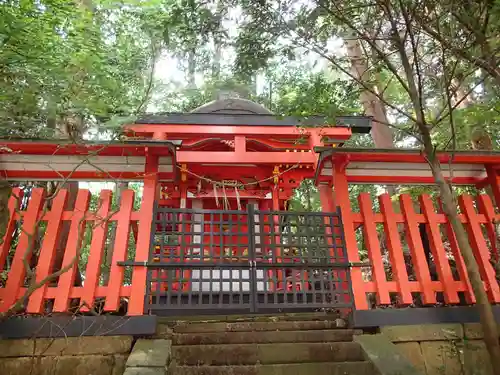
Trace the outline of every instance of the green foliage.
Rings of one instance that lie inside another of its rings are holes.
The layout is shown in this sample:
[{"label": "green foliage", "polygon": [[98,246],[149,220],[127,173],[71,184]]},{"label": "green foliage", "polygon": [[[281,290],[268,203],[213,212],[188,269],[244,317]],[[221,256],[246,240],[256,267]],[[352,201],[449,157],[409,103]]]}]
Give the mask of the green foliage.
[{"label": "green foliage", "polygon": [[145,75],[151,59],[151,41],[140,30],[133,5],[118,9],[111,8],[107,2],[93,2],[92,9],[56,0],[37,2],[5,1],[0,9],[0,130],[2,135],[31,137],[52,136],[67,127],[77,127],[80,133],[91,127],[104,123],[115,116],[126,116],[136,112],[145,95]]},{"label": "green foliage", "polygon": [[312,180],[307,179],[302,181],[301,185],[295,190],[294,194],[288,203],[288,210],[298,212],[317,212],[321,211],[321,204],[318,191]]},{"label": "green foliage", "polygon": [[[492,142],[493,149],[500,149],[500,100],[491,100],[486,102],[474,102],[470,104],[465,108],[455,110],[453,114],[453,127],[455,131],[455,136],[456,149],[471,149],[471,134],[477,127],[484,130],[490,135]],[[434,141],[437,143],[439,148],[444,148],[453,149],[453,144],[451,131],[447,131],[452,125],[449,117],[443,123],[434,129],[433,136]]]},{"label": "green foliage", "polygon": [[329,77],[323,72],[313,73],[305,71],[300,68],[297,70],[291,70],[280,73],[278,72],[269,76],[267,99],[263,98],[271,110],[278,115],[297,116],[323,115],[333,119],[337,116],[342,115],[350,115],[362,113],[356,93],[351,82],[334,77]]}]

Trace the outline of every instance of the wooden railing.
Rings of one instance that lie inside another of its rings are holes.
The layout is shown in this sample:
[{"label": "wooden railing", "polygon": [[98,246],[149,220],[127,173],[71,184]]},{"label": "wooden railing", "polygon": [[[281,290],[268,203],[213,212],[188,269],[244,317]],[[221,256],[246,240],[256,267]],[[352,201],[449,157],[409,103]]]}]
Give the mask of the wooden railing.
[{"label": "wooden railing", "polygon": [[[87,190],[79,190],[72,210],[66,209],[69,193],[65,190],[61,190],[52,198],[47,198],[45,189],[36,188],[31,191],[27,207],[23,211],[20,207],[22,191],[14,188],[8,207],[10,215],[3,242],[0,246],[0,270],[3,270],[0,282],[0,312],[8,311],[18,301],[28,298],[24,303],[24,311],[28,313],[61,312],[76,311],[87,312],[91,309],[96,309],[98,313],[119,311],[122,299],[131,297],[132,289],[130,270],[125,278],[125,267],[119,266],[118,262],[134,258],[137,236],[137,224],[142,212],[133,210],[134,192],[128,189],[122,193],[119,210],[112,211],[112,193],[108,190],[101,191],[98,202],[93,202],[93,209],[88,209],[91,202],[91,193]],[[108,269],[104,269],[106,252],[112,250],[112,258]],[[135,306],[135,311],[142,311],[142,306]],[[137,297],[134,301],[143,301],[144,291],[141,298]],[[109,241],[114,231],[115,241]],[[136,288],[140,291],[145,288]]]},{"label": "wooden railing", "polygon": [[[87,311],[94,308],[98,312],[115,312],[126,306],[122,312],[137,315],[143,312],[146,283],[145,267],[136,267],[133,271],[117,264],[122,261],[133,260],[140,262],[147,260],[151,227],[153,194],[141,210],[134,210],[134,191],[123,191],[119,210],[112,210],[112,191],[102,190],[97,202],[92,202],[89,190],[79,190],[73,210],[66,209],[69,193],[61,189],[54,198],[47,198],[44,189],[32,189],[26,208],[21,206],[22,190],[14,189],[8,207],[10,216],[0,248],[0,312],[8,311],[18,300],[24,303],[21,311],[28,313]],[[414,304],[431,305],[441,302],[448,304],[471,304],[475,302],[463,259],[449,221],[429,195],[421,195],[416,203],[407,195],[401,195],[396,203],[387,195],[380,195],[377,206],[368,194],[361,194],[358,199],[359,211],[342,207],[342,216],[349,258],[357,254],[359,259],[349,259],[354,262],[366,261],[371,264],[360,272],[352,272],[352,284],[357,309],[367,309],[373,306],[391,305],[406,306]],[[467,230],[488,296],[493,303],[500,303],[500,291],[494,266],[499,257],[497,225],[500,215],[496,212],[488,195],[480,195],[475,201],[471,196],[463,195],[459,197],[460,217]],[[108,251],[112,251],[112,258],[105,261]],[[137,247],[137,238],[142,239]]]},{"label": "wooden railing", "polygon": [[[467,274],[465,264],[449,221],[443,213],[439,202],[434,202],[429,195],[421,195],[418,200],[418,204],[408,195],[403,194],[394,202],[387,193],[378,197],[378,213],[374,209],[374,203],[368,193],[362,193],[358,198],[359,212],[342,210],[347,238],[355,236],[361,260],[366,260],[371,266],[362,270],[362,280],[353,279],[353,290],[358,309],[365,309],[376,306],[385,305],[405,306],[412,305],[432,305],[437,303],[454,304],[473,304],[475,300]],[[478,195],[476,202],[470,195],[461,195],[459,199],[460,218],[468,233],[470,243],[479,266],[480,273],[491,302],[496,303],[500,302],[500,291],[496,276],[494,264],[498,262],[498,236],[495,221],[500,219],[500,215],[496,213],[489,195]]]}]

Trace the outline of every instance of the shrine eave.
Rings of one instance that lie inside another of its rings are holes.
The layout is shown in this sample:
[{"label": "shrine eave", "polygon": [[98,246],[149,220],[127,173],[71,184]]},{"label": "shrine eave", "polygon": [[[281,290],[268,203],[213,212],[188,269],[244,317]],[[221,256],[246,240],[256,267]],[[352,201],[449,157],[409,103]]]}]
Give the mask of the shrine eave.
[{"label": "shrine eave", "polygon": [[110,141],[93,141],[85,140],[77,143],[66,139],[61,140],[55,139],[0,139],[0,154],[15,153],[49,155],[85,155],[92,154],[106,156],[116,156],[125,155],[136,156],[145,155],[146,148],[155,149],[155,154],[160,155],[170,155],[174,153],[177,146],[181,146],[182,141],[178,140],[136,140]]},{"label": "shrine eave", "polygon": [[[413,184],[431,185],[435,184],[431,169],[421,151],[417,149],[365,149],[335,148],[315,147],[315,151],[320,154],[316,170],[315,179],[317,183],[330,183],[335,175],[334,166],[337,162],[345,171],[347,181],[351,183],[368,184],[394,184],[398,185]],[[452,184],[483,186],[487,177],[487,168],[500,168],[500,152],[476,151],[450,151],[437,153],[445,179],[451,179]]]},{"label": "shrine eave", "polygon": [[372,118],[365,116],[339,116],[332,119],[325,116],[317,116],[297,117],[262,114],[239,114],[217,113],[164,113],[162,114],[156,114],[146,115],[136,120],[135,125],[158,125],[162,124],[167,125],[215,125],[238,126],[292,126],[321,127],[327,125],[338,127],[349,127],[355,133],[366,134],[370,132],[372,125]]},{"label": "shrine eave", "polygon": [[65,140],[54,140],[26,139],[20,140],[2,139],[0,143],[0,175],[6,180],[116,180],[141,180],[145,177],[146,160],[149,154],[158,156],[159,163],[158,170],[159,181],[170,181],[176,179],[177,171],[175,167],[176,153],[176,147],[181,145],[181,141],[112,141],[104,142],[84,141],[76,143]]}]

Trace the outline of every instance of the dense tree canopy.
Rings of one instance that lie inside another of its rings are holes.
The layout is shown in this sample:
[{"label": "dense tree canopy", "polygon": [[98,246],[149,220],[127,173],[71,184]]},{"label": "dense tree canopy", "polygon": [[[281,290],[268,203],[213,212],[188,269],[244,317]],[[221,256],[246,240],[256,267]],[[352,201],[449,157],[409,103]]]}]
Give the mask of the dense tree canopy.
[{"label": "dense tree canopy", "polygon": [[[83,1],[76,6],[72,2],[52,1],[5,1],[0,8],[0,90],[2,132],[14,136],[50,135],[69,126],[78,126],[80,132],[114,123],[142,111],[189,110],[211,99],[222,89],[230,89],[264,104],[278,114],[306,115],[319,113],[328,115],[366,113],[368,109],[359,94],[366,89],[377,90],[395,135],[396,145],[419,147],[412,133],[414,116],[405,85],[397,76],[403,69],[402,62],[394,55],[395,47],[390,34],[391,21],[403,31],[404,13],[393,7],[392,13],[385,11],[386,3],[324,1],[314,0],[305,3],[294,0],[279,1],[223,0],[208,2],[177,0],[126,2],[121,5],[106,1]],[[495,2],[476,2],[474,8],[461,3],[420,0],[400,3],[413,23],[414,53],[412,64],[419,64],[426,115],[432,125],[433,139],[440,148],[472,148],[471,133],[478,127],[484,128],[491,136],[495,148],[499,146],[500,106],[498,99],[498,59],[497,23],[499,7]],[[351,40],[358,40],[367,69],[360,86],[351,70],[353,59],[343,46]],[[453,143],[449,136],[451,123],[457,136]],[[411,55],[411,42],[408,37],[405,46]],[[451,100],[452,116],[446,107]]]}]

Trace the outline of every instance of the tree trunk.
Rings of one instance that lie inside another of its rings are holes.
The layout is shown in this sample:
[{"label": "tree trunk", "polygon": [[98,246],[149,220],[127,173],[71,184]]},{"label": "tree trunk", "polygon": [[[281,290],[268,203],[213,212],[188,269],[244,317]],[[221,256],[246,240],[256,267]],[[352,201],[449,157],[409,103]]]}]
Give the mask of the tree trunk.
[{"label": "tree trunk", "polygon": [[214,37],[214,48],[215,48],[212,67],[212,77],[215,81],[219,81],[220,79],[221,67],[222,45],[221,41],[218,37]]},{"label": "tree trunk", "polygon": [[[407,73],[413,104],[417,114],[417,125],[423,141],[424,151],[432,171],[433,176],[438,187],[442,201],[443,211],[447,217],[452,227],[463,258],[474,294],[476,298],[476,304],[484,334],[484,341],[487,347],[489,353],[492,366],[495,374],[500,375],[500,346],[497,326],[490,303],[481,278],[478,265],[471,247],[468,236],[458,214],[457,206],[451,186],[447,183],[444,177],[439,160],[435,157],[435,152],[430,133],[429,128],[425,122],[422,108],[420,107],[415,82],[411,79]],[[410,71],[407,65],[407,70]]]},{"label": "tree trunk", "polygon": [[468,93],[464,86],[457,78],[453,78],[451,83],[452,95],[453,100],[452,104],[455,105],[457,109],[464,109],[472,103],[472,98]]},{"label": "tree trunk", "polygon": [[[422,97],[420,97],[413,69],[405,49],[404,40],[395,38],[395,44],[398,48],[408,87],[408,94],[415,112],[416,126],[419,131],[423,147],[423,152],[426,157],[439,190],[442,201],[443,210],[452,227],[465,264],[470,281],[476,300],[476,306],[479,313],[484,335],[484,341],[488,350],[493,370],[495,375],[500,375],[500,347],[497,326],[489,300],[480,275],[479,268],[470,244],[468,236],[461,222],[451,186],[445,180],[440,163],[436,156],[436,152],[425,116],[425,109],[422,104]],[[397,35],[398,30],[394,20],[392,24],[393,32]],[[405,17],[407,30],[412,27],[407,17]]]},{"label": "tree trunk", "polygon": [[[389,122],[384,105],[376,95],[366,90],[361,89],[360,100],[363,106],[366,116],[373,116],[373,124],[371,134],[376,147],[386,149],[394,148],[393,137],[393,133],[390,127],[388,126]],[[373,86],[373,90],[377,93],[377,87],[369,83],[370,80],[367,61],[359,41],[353,38],[348,38],[346,41],[347,53],[351,61],[351,69],[352,75],[366,86]]]},{"label": "tree trunk", "polygon": [[[453,229],[462,255],[463,256],[467,271],[476,300],[476,304],[484,334],[484,341],[487,347],[494,372],[495,375],[500,375],[500,349],[498,331],[497,326],[490,303],[481,278],[478,265],[473,253],[468,236],[458,214],[457,208],[451,188],[445,180],[438,160],[434,158],[429,160],[431,160],[434,177],[439,189],[443,205],[443,210],[447,217]],[[426,147],[426,152],[427,156],[432,155],[432,153]]]},{"label": "tree trunk", "polygon": [[188,54],[188,64],[187,81],[187,85],[188,89],[196,89],[196,76],[195,78],[196,70],[196,53],[195,49],[192,49]]}]

